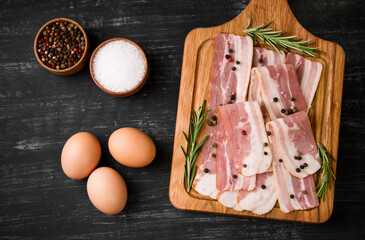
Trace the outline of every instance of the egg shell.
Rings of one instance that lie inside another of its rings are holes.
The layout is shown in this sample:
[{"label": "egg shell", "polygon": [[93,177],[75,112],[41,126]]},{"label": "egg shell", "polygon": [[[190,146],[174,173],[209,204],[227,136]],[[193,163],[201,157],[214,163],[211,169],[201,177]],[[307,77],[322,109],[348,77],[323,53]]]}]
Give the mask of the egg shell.
[{"label": "egg shell", "polygon": [[110,137],[108,142],[109,150],[114,159],[125,166],[137,168],[146,166],[152,162],[155,157],[156,153],[156,148],[154,143],[148,135],[138,129],[126,127],[114,131]]},{"label": "egg shell", "polygon": [[95,169],[99,162],[101,155],[101,147],[99,142],[95,136],[90,133],[86,132],[80,132],[75,134],[68,139],[63,148],[61,155],[61,163],[63,171],[67,176],[73,179],[81,179],[89,176],[91,172]]},{"label": "egg shell", "polygon": [[106,214],[112,215],[117,214],[123,210],[126,204],[127,200],[127,188],[124,180],[120,174],[112,168],[106,167],[100,167],[93,171],[89,177],[87,183],[87,192],[90,200],[95,207],[102,212]]}]

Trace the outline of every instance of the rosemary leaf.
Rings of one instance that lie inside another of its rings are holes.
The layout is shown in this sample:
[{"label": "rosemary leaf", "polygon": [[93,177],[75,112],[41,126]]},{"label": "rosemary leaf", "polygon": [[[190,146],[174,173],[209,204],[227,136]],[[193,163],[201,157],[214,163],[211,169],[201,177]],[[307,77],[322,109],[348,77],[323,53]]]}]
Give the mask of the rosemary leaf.
[{"label": "rosemary leaf", "polygon": [[322,144],[318,142],[317,145],[318,145],[319,155],[322,160],[321,175],[321,179],[319,183],[316,187],[315,190],[317,190],[316,198],[322,198],[323,201],[327,193],[327,188],[331,189],[331,175],[335,181],[336,178],[330,165],[330,163],[329,159],[335,161],[328,151],[325,148]]},{"label": "rosemary leaf", "polygon": [[206,100],[205,100],[196,113],[194,109],[192,111],[192,118],[189,125],[190,126],[189,133],[190,133],[189,138],[188,138],[184,131],[183,133],[184,137],[187,141],[187,147],[186,152],[182,146],[181,147],[183,153],[186,161],[184,168],[185,183],[186,191],[190,192],[193,181],[197,170],[197,166],[195,164],[199,153],[203,145],[209,136],[207,136],[201,141],[197,144],[197,139],[203,124],[208,117],[208,113],[212,110],[205,111]]},{"label": "rosemary leaf", "polygon": [[319,47],[307,47],[315,43],[310,40],[302,41],[303,40],[296,37],[298,36],[282,36],[288,32],[274,30],[271,28],[267,28],[274,22],[272,21],[266,24],[263,24],[257,27],[249,28],[251,22],[249,17],[249,23],[243,31],[246,35],[250,36],[253,40],[253,41],[257,42],[257,38],[264,42],[272,47],[281,54],[280,50],[275,46],[277,45],[281,47],[286,51],[290,51],[289,48],[302,52],[311,56],[316,56],[315,50]]}]

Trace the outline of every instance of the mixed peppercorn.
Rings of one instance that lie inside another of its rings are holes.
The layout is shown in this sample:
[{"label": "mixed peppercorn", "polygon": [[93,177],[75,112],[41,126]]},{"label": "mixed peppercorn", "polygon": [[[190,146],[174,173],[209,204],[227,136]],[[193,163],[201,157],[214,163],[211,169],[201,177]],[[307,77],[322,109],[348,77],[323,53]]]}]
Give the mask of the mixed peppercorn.
[{"label": "mixed peppercorn", "polygon": [[69,68],[76,64],[80,60],[84,53],[85,49],[85,37],[79,27],[72,23],[65,21],[58,21],[48,25],[43,29],[37,42],[37,52],[39,57],[44,64],[52,69],[61,70]]}]

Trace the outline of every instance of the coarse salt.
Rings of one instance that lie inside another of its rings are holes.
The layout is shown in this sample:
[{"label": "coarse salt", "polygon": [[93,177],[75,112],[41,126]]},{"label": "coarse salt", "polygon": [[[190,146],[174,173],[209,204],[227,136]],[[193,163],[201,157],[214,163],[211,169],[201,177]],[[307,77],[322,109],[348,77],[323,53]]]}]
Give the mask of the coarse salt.
[{"label": "coarse salt", "polygon": [[134,45],[126,41],[120,40],[108,43],[99,49],[96,54],[93,61],[93,73],[95,78],[102,87],[110,91],[117,92],[123,92],[131,90],[139,84],[143,79],[146,68],[144,57],[139,49]]}]

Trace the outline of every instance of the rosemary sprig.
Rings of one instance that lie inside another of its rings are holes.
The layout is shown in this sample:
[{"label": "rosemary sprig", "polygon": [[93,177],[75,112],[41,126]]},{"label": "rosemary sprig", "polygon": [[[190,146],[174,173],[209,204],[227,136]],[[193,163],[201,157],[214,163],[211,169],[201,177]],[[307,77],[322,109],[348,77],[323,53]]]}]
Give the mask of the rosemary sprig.
[{"label": "rosemary sprig", "polygon": [[323,201],[325,197],[327,192],[327,188],[331,189],[331,175],[335,180],[336,178],[331,168],[330,164],[329,159],[335,161],[328,151],[325,148],[321,143],[317,142],[320,157],[322,160],[321,175],[321,179],[319,183],[316,187],[315,190],[317,190],[316,198],[322,198]]},{"label": "rosemary sprig", "polygon": [[277,46],[281,46],[284,50],[288,52],[292,49],[298,50],[311,56],[316,56],[315,50],[319,47],[307,47],[310,45],[315,43],[310,40],[302,41],[303,40],[296,37],[298,36],[282,36],[287,32],[276,31],[271,28],[267,28],[274,22],[272,21],[267,24],[263,24],[257,27],[248,28],[251,22],[249,17],[249,23],[247,27],[242,31],[246,34],[252,38],[256,42],[258,42],[257,38],[261,40],[266,44],[270,45],[272,47],[281,54]]},{"label": "rosemary sprig", "polygon": [[188,144],[186,152],[181,145],[181,148],[186,160],[185,169],[185,182],[186,192],[190,192],[192,184],[197,168],[195,164],[198,155],[200,151],[202,146],[209,136],[206,136],[201,142],[197,144],[197,138],[199,134],[201,128],[204,122],[208,118],[207,114],[212,110],[204,111],[206,103],[205,100],[198,110],[197,114],[193,108],[192,111],[192,119],[190,122],[190,134],[189,139],[184,131],[183,134]]}]

